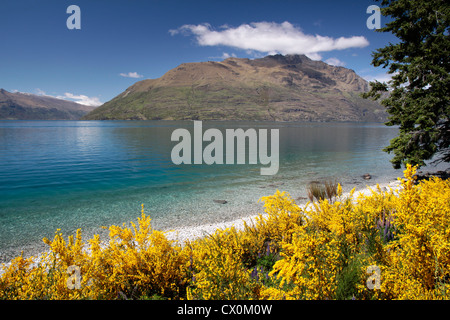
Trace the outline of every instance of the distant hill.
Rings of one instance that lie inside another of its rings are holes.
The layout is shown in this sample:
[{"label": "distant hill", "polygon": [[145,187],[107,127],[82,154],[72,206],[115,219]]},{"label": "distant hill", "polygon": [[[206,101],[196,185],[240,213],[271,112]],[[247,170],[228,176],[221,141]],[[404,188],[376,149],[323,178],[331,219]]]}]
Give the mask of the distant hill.
[{"label": "distant hill", "polygon": [[221,62],[185,63],[169,71],[158,79],[150,79],[137,82],[115,98],[86,115],[83,119],[95,119],[99,120],[114,119],[150,119],[183,120],[187,119],[210,120],[262,120],[285,121],[386,121],[386,114],[383,107],[378,103],[360,98],[360,93],[367,91],[369,87],[367,82],[350,69],[332,66],[320,61],[314,61],[303,55],[275,55],[257,59],[229,58]]},{"label": "distant hill", "polygon": [[83,116],[94,109],[95,107],[83,105],[69,101],[46,96],[23,93],[12,93],[0,88],[0,120],[78,120]]}]

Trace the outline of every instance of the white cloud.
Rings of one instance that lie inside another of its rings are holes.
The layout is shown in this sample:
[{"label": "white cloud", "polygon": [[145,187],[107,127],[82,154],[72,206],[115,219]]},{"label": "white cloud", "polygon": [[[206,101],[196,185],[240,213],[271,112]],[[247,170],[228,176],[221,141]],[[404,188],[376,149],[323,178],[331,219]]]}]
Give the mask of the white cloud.
[{"label": "white cloud", "polygon": [[46,94],[47,93],[39,88],[36,88],[35,91],[37,95],[39,95],[49,97],[66,100],[75,102],[84,105],[97,107],[103,104],[99,99],[98,97],[89,97],[85,95],[75,95],[71,93],[67,93],[67,92],[62,95],[54,96]]},{"label": "white cloud", "polygon": [[57,96],[55,97],[59,99],[70,100],[83,105],[92,106],[99,106],[103,104],[99,99],[98,97],[89,97],[85,95],[75,95],[71,93],[70,93],[65,92],[63,96]]},{"label": "white cloud", "polygon": [[225,52],[224,51],[221,57],[223,59],[227,59],[231,57],[235,58],[236,56],[233,52],[231,55]]},{"label": "white cloud", "polygon": [[211,56],[208,58],[213,59],[220,59],[224,60],[230,58],[235,58],[237,57],[236,54],[233,53],[229,54],[230,53],[223,52],[221,56]]},{"label": "white cloud", "polygon": [[376,80],[380,82],[387,82],[391,80],[393,75],[392,74],[384,73],[377,73],[379,74],[375,74],[363,76],[364,79],[370,82],[370,81],[374,81]]},{"label": "white cloud", "polygon": [[47,96],[47,95],[44,90],[42,90],[38,88],[35,89],[37,95],[42,96]]},{"label": "white cloud", "polygon": [[134,78],[141,78],[144,76],[142,75],[141,75],[136,72],[130,72],[126,73],[120,73],[119,75],[123,77]]},{"label": "white cloud", "polygon": [[326,63],[330,65],[337,66],[345,66],[345,62],[342,61],[334,57],[332,57],[324,61]]},{"label": "white cloud", "polygon": [[333,38],[325,36],[305,34],[302,30],[298,28],[286,21],[280,24],[273,22],[256,22],[248,24],[243,24],[237,27],[223,26],[220,31],[213,30],[210,24],[190,25],[184,25],[177,29],[169,31],[172,36],[180,33],[186,35],[193,34],[196,38],[197,43],[202,46],[227,46],[247,50],[252,50],[272,54],[276,53],[287,54],[304,54],[313,59],[317,60],[321,59],[321,52],[368,46],[369,43],[365,37],[359,36]]}]

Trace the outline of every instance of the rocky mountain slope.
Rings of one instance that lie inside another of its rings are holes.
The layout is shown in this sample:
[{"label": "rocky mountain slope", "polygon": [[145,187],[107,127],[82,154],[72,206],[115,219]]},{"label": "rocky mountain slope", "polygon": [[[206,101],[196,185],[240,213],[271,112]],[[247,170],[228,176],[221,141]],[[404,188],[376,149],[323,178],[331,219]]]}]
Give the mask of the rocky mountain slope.
[{"label": "rocky mountain slope", "polygon": [[229,58],[221,62],[185,63],[169,71],[160,78],[140,81],[136,83],[115,98],[99,107],[83,118],[101,120],[112,119],[217,120],[259,120],[282,121],[383,121],[387,118],[384,109],[378,103],[360,98],[360,93],[367,91],[369,87],[367,82],[350,69],[332,66],[320,61],[314,61],[303,55],[275,55],[253,60],[237,58]]},{"label": "rocky mountain slope", "polygon": [[36,95],[25,93],[12,93],[0,88],[0,120],[78,120],[96,107],[88,106],[65,100],[55,98],[48,96]]}]

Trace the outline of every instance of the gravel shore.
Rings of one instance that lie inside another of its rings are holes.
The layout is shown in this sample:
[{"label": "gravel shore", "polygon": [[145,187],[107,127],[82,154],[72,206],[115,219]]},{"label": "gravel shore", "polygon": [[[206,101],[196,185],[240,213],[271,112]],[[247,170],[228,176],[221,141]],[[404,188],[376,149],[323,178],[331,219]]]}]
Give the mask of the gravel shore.
[{"label": "gravel shore", "polygon": [[[243,212],[234,208],[229,208],[229,214],[223,215],[216,215],[209,218],[207,223],[202,223],[204,220],[199,220],[197,224],[185,226],[177,226],[172,229],[166,228],[155,228],[166,232],[166,235],[169,240],[177,241],[179,244],[183,245],[186,240],[193,240],[212,234],[218,229],[225,229],[233,226],[240,231],[244,228],[244,222],[251,224],[260,212],[264,215],[262,203],[257,203],[246,208],[247,212]],[[370,188],[375,189],[377,185],[366,185],[366,187],[357,189],[354,195],[354,200],[361,193],[368,196],[371,193]],[[379,184],[382,190],[386,190],[390,187],[395,190],[399,188],[400,182],[397,180]],[[93,234],[87,233],[83,233],[83,238],[85,242],[93,236]],[[301,206],[305,206],[308,200],[302,199],[296,203]],[[107,231],[106,229],[100,237],[107,240]],[[33,252],[34,256],[40,256],[39,252]],[[236,216],[237,218],[229,220],[225,218],[233,217]],[[10,263],[8,262],[2,264],[7,267]],[[349,192],[343,194],[343,197],[348,196]],[[0,275],[4,272],[0,266]],[[183,223],[179,221],[178,224]],[[44,250],[40,250],[42,253]]]},{"label": "gravel shore", "polygon": [[[244,222],[251,224],[258,215],[253,214],[248,216],[230,221],[213,223],[190,227],[181,227],[170,231],[166,233],[168,239],[178,241],[181,245],[187,240],[192,240],[203,237],[209,234],[213,234],[218,229],[224,229],[234,227],[239,230],[244,229]],[[388,190],[389,187],[396,191],[400,186],[400,182],[397,180],[379,184],[381,190]],[[364,189],[357,190],[354,194],[354,199],[356,199],[359,194],[368,195],[372,194],[370,189],[376,190],[376,185],[365,186]],[[305,206],[307,202],[301,203],[296,202],[299,206]],[[349,197],[349,192],[343,194],[343,197]]]}]

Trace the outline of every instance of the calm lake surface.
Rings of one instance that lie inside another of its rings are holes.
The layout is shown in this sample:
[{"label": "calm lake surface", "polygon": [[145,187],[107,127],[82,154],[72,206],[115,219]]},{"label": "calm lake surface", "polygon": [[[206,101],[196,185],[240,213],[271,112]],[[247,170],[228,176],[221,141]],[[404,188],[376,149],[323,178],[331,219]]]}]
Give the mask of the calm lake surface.
[{"label": "calm lake surface", "polygon": [[[174,165],[171,160],[171,150],[178,142],[171,142],[171,133],[179,127],[193,131],[193,122],[189,121],[0,121],[0,262],[18,255],[23,250],[30,253],[47,248],[41,241],[43,237],[51,238],[59,227],[64,234],[71,234],[79,227],[88,238],[94,233],[106,233],[101,227],[136,220],[140,215],[140,206],[143,202],[147,211],[152,217],[153,226],[162,229],[231,220],[247,215],[262,212],[262,204],[257,202],[260,197],[273,194],[276,190],[287,191],[301,202],[306,195],[306,186],[309,181],[334,177],[343,184],[345,190],[391,180],[403,173],[399,170],[394,170],[389,161],[391,156],[381,151],[397,133],[397,129],[374,123],[298,123],[244,122],[203,122],[203,131],[208,128],[227,129],[279,129],[280,161],[279,172],[273,176],[260,176],[261,165]],[[373,178],[368,182],[360,176],[369,172]],[[227,200],[227,204],[215,203],[214,199]]]}]

